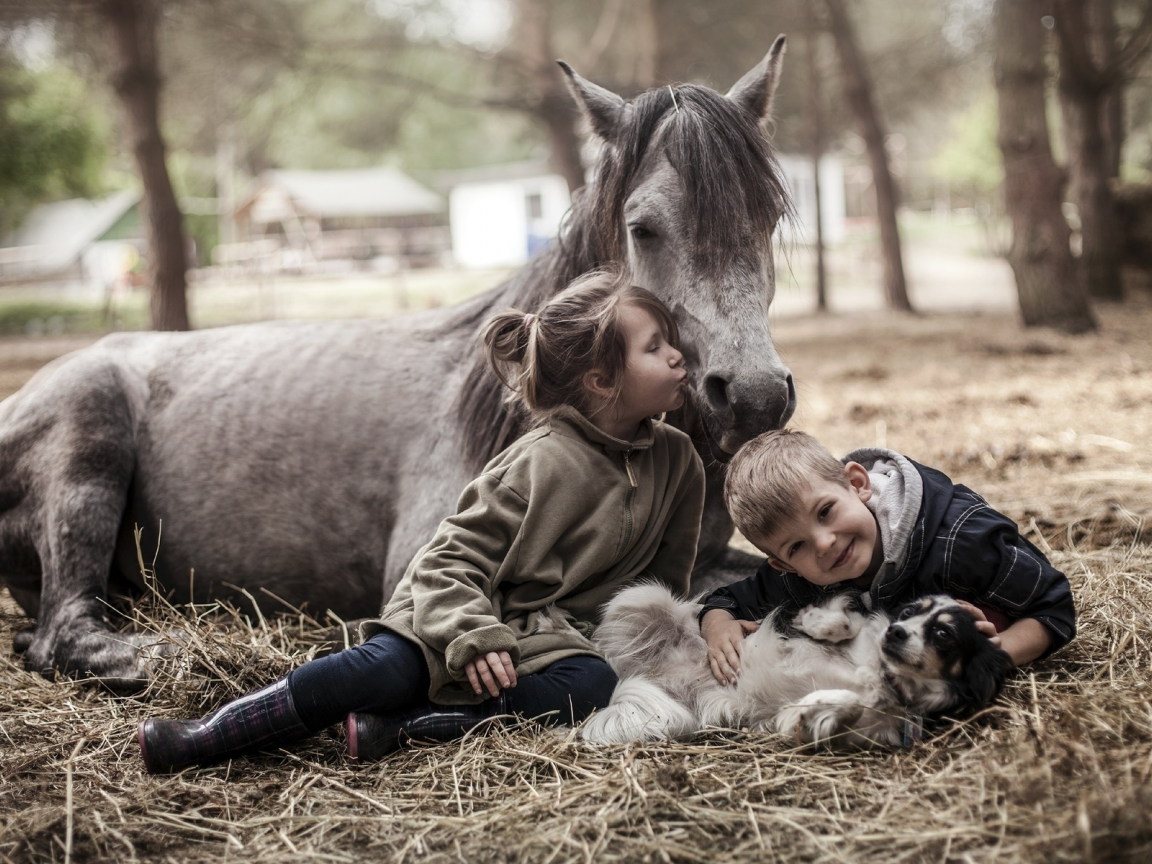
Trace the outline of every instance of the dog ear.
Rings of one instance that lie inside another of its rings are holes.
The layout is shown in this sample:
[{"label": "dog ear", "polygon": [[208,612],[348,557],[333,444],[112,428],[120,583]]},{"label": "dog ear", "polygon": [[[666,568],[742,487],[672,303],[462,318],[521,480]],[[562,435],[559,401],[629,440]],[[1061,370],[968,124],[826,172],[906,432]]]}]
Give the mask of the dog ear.
[{"label": "dog ear", "polygon": [[991,644],[987,645],[968,661],[962,674],[962,686],[967,692],[967,704],[974,710],[979,710],[991,702],[998,694],[1012,665],[1011,659],[1007,653]]}]

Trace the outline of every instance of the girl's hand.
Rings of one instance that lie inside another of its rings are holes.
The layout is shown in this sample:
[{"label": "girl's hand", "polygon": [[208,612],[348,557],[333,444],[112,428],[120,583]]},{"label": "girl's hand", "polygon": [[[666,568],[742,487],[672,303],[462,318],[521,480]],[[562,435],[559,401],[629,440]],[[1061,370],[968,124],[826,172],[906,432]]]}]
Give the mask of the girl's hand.
[{"label": "girl's hand", "polygon": [[988,621],[984,613],[977,607],[963,600],[957,600],[956,602],[975,619],[977,630],[989,638],[993,645],[997,647],[1001,647],[1001,639],[995,626],[992,622]]},{"label": "girl's hand", "polygon": [[482,695],[483,690],[480,682],[493,698],[498,696],[502,688],[516,687],[517,677],[509,652],[501,651],[476,656],[465,665],[465,672],[476,695]]},{"label": "girl's hand", "polygon": [[707,643],[709,663],[713,674],[717,681],[726,686],[735,686],[740,669],[739,659],[745,637],[759,629],[759,623],[736,619],[724,609],[713,609],[706,613],[701,622],[701,633]]}]

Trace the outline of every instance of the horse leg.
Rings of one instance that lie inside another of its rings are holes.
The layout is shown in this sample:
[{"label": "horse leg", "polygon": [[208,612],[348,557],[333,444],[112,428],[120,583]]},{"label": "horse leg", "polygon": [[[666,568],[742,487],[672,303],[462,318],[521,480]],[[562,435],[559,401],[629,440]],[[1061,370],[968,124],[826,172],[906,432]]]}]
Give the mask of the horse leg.
[{"label": "horse leg", "polygon": [[130,692],[142,688],[148,679],[139,657],[140,637],[112,632],[105,617],[109,609],[106,600],[107,580],[127,484],[88,484],[63,491],[46,511],[44,533],[39,544],[42,567],[42,587],[36,627],[24,653],[25,668],[50,677],[53,672],[96,678],[113,690]]},{"label": "horse leg", "polygon": [[36,550],[40,565],[40,595],[36,626],[29,640],[21,639],[25,668],[50,677],[55,670],[71,675],[96,678],[114,691],[141,690],[148,678],[138,648],[155,638],[115,634],[106,622],[108,578],[135,460],[132,422],[127,400],[114,375],[103,369],[92,386],[62,394],[63,410],[36,447],[24,454],[42,470],[13,516]]}]

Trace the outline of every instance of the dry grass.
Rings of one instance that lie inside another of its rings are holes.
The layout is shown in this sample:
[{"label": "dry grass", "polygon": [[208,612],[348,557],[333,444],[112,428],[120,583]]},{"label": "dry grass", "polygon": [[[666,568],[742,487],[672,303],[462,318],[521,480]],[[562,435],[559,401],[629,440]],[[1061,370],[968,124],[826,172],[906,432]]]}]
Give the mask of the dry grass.
[{"label": "dry grass", "polygon": [[878,437],[982,491],[1021,523],[1070,577],[1081,613],[1080,634],[1072,646],[1014,678],[993,708],[962,724],[943,723],[909,751],[850,754],[815,753],[776,736],[715,732],[686,743],[595,749],[567,735],[522,726],[448,745],[410,749],[373,766],[349,768],[337,729],[295,750],[168,777],[144,776],[134,740],[135,723],[153,715],[191,716],[282,675],[316,650],[328,630],[300,614],[249,622],[224,610],[194,609],[199,621],[157,604],[142,608],[133,627],[183,628],[188,646],[140,699],[118,699],[72,682],[49,682],[25,672],[8,649],[14,632],[29,625],[5,593],[0,594],[0,850],[1,861],[421,860],[474,861],[1144,861],[1152,859],[1152,532],[1152,459],[1146,449],[1152,394],[1152,309],[1139,305],[1108,311],[1105,334],[1082,340],[1020,336],[1010,321],[998,319],[839,320],[781,325],[777,334],[802,386],[800,421],[840,452]]}]

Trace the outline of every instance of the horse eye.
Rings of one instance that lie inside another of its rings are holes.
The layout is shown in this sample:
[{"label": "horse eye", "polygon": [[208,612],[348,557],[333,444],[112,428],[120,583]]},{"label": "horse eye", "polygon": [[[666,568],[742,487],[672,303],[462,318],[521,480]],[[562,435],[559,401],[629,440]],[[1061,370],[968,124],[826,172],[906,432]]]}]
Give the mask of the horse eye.
[{"label": "horse eye", "polygon": [[634,238],[638,240],[643,240],[652,238],[656,236],[655,233],[650,230],[645,226],[641,224],[633,224],[630,228],[631,233]]}]

